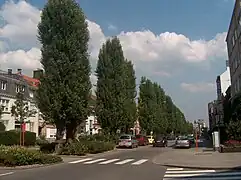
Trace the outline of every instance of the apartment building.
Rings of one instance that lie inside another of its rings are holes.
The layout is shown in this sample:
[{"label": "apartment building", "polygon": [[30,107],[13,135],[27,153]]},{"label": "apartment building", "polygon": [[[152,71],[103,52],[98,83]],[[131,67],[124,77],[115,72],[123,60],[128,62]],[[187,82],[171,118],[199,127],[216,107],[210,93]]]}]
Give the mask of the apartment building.
[{"label": "apartment building", "polygon": [[20,129],[20,124],[18,120],[14,118],[11,114],[11,109],[14,104],[16,100],[16,96],[20,91],[23,92],[25,98],[28,104],[30,110],[34,110],[36,113],[27,119],[28,123],[26,123],[26,130],[28,131],[35,132],[38,137],[39,131],[39,125],[40,113],[37,107],[34,99],[36,88],[39,82],[38,80],[24,75],[22,75],[21,69],[18,69],[16,73],[13,73],[12,69],[8,69],[8,72],[0,70],[0,85],[1,83],[0,92],[0,104],[3,108],[3,113],[1,118],[0,121],[2,121],[6,128],[6,130]]},{"label": "apartment building", "polygon": [[240,37],[241,31],[241,0],[236,0],[235,3],[231,20],[228,31],[227,38],[226,38],[228,54],[229,63],[231,80],[231,95],[232,97],[241,90],[241,42],[241,35]]}]

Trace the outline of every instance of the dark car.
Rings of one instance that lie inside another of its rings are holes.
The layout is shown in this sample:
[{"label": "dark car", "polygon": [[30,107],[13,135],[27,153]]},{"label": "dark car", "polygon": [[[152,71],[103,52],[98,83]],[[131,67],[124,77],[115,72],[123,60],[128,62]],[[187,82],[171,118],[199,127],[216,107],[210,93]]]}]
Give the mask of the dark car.
[{"label": "dark car", "polygon": [[148,138],[146,136],[142,135],[136,135],[136,139],[138,140],[138,145],[141,146],[145,146],[149,144]]},{"label": "dark car", "polygon": [[167,144],[167,138],[162,136],[158,136],[154,139],[153,146],[154,147],[167,147],[168,142]]},{"label": "dark car", "polygon": [[194,144],[195,142],[195,140],[193,136],[187,136],[187,137],[191,144]]}]

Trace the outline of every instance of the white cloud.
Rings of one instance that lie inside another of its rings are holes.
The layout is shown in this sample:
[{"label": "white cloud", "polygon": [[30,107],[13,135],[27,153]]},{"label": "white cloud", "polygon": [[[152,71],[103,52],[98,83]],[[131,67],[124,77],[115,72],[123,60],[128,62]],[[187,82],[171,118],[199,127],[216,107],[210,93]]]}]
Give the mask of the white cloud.
[{"label": "white cloud", "polygon": [[[191,40],[187,37],[181,34],[177,34],[173,32],[166,32],[156,35],[152,32],[148,30],[142,30],[144,31],[128,32],[121,32],[118,36],[123,46],[124,52],[127,58],[133,61],[136,67],[144,72],[151,74],[159,72],[159,75],[169,77],[171,72],[164,67],[173,67],[171,66],[165,66],[166,64],[177,63],[185,65],[185,63],[193,63],[201,65],[217,59],[226,59],[226,45],[224,40],[226,36],[226,33],[217,34],[213,39],[208,41],[204,40]],[[10,67],[23,67],[23,69],[31,69],[40,67],[38,60],[40,57],[39,48],[40,46],[37,40],[37,25],[40,19],[40,10],[24,1],[19,1],[17,4],[11,1],[4,4],[1,8],[0,14],[5,21],[5,25],[0,30],[0,35],[4,38],[9,39],[12,44],[16,44],[21,49],[17,51],[12,51],[5,53],[0,53],[0,60],[1,68]],[[91,54],[91,59],[96,61],[100,47],[107,37],[104,34],[100,26],[95,22],[87,20],[89,27],[90,35],[89,50]]]},{"label": "white cloud", "polygon": [[12,2],[14,1],[7,1],[1,8],[0,15],[5,22],[5,26],[3,26],[0,30],[0,36],[7,38],[14,44],[16,43],[17,44],[22,47],[35,47],[38,43],[36,35],[37,35],[37,25],[40,20],[40,11],[36,8],[25,1],[21,0],[17,3]]},{"label": "white cloud", "polygon": [[214,83],[206,82],[200,82],[198,83],[181,83],[181,88],[185,90],[186,91],[193,93],[205,92],[206,93],[215,91],[216,86],[215,85]]}]

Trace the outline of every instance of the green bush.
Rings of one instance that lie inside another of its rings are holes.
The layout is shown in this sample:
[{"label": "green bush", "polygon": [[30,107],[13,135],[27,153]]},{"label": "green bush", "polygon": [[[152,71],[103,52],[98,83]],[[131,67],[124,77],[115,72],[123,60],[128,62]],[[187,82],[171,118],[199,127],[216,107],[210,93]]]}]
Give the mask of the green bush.
[{"label": "green bush", "polygon": [[61,154],[66,155],[84,155],[87,153],[89,153],[94,154],[103,152],[108,151],[114,149],[115,145],[115,144],[111,142],[97,141],[96,140],[94,141],[80,140],[82,141],[71,143],[72,144],[67,144],[65,145]]},{"label": "green bush", "polygon": [[[8,145],[6,146],[19,145],[20,143],[20,132],[15,130],[10,130],[12,131],[8,131],[0,132],[0,145]],[[27,131],[25,132],[24,141],[24,145],[27,146],[34,146],[36,142],[36,133]]]},{"label": "green bush", "polygon": [[44,136],[39,136],[36,140],[36,145],[40,146],[44,144],[48,144],[49,142],[50,141],[46,140]]},{"label": "green bush", "polygon": [[78,137],[79,141],[97,141],[106,142],[110,142],[117,143],[115,142],[119,139],[118,138],[117,136],[109,135],[99,134],[96,134],[92,135],[80,136],[79,139]]},{"label": "green bush", "polygon": [[79,142],[74,142],[76,143],[66,144],[62,150],[62,153],[60,154],[65,155],[80,155],[78,156],[85,155],[87,152],[88,154],[88,146],[87,148],[86,144]]},{"label": "green bush", "polygon": [[43,144],[40,145],[40,151],[44,153],[54,153],[55,151],[56,142],[48,143],[50,142]]},{"label": "green bush", "polygon": [[44,154],[39,151],[34,150],[30,150],[26,148],[17,146],[0,146],[0,165],[5,166],[22,166],[26,165],[43,164],[51,164],[60,162],[64,161],[60,157],[51,155]]}]

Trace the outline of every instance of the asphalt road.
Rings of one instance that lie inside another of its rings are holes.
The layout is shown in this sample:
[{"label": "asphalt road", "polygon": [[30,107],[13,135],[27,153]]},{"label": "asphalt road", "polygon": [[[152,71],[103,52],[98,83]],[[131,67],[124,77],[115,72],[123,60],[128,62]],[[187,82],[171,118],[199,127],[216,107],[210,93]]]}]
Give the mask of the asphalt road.
[{"label": "asphalt road", "polygon": [[122,149],[112,152],[96,156],[70,159],[61,164],[50,166],[38,168],[23,170],[0,170],[0,179],[3,180],[64,180],[68,179],[75,180],[119,180],[123,179],[130,180],[136,179],[141,180],[161,180],[164,176],[167,169],[152,162],[155,156],[158,156],[163,150],[163,148],[154,148],[150,146],[145,147],[140,147],[136,149]]}]

